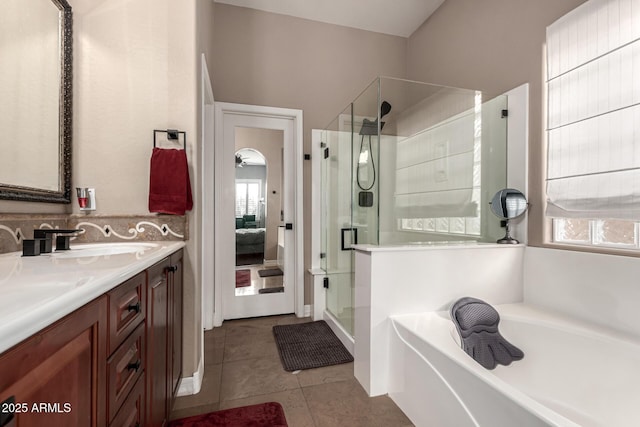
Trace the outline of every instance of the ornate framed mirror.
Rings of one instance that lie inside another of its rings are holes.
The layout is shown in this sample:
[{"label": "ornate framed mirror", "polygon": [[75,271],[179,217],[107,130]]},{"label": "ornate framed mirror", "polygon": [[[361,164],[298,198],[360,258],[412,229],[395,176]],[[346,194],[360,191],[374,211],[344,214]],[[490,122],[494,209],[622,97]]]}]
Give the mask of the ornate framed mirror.
[{"label": "ornate framed mirror", "polygon": [[0,105],[0,127],[2,134],[0,141],[0,199],[40,202],[71,203],[72,88],[72,10],[67,0],[6,0],[2,2],[3,12],[0,17],[0,91],[3,101]]}]

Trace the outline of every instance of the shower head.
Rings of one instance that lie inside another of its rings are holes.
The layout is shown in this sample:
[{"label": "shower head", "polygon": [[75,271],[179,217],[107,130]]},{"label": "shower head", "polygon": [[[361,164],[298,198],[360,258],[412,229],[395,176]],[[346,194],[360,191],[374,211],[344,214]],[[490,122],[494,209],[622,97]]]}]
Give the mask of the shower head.
[{"label": "shower head", "polygon": [[384,117],[386,115],[391,111],[392,107],[387,101],[383,101],[380,107],[380,118]]},{"label": "shower head", "polygon": [[[377,135],[378,131],[378,118],[372,121],[365,118],[363,121],[361,129],[359,133],[361,135]],[[390,112],[392,108],[391,104],[386,101],[383,101],[380,106],[380,119],[386,115]],[[380,131],[385,126],[385,122],[380,122]]]}]

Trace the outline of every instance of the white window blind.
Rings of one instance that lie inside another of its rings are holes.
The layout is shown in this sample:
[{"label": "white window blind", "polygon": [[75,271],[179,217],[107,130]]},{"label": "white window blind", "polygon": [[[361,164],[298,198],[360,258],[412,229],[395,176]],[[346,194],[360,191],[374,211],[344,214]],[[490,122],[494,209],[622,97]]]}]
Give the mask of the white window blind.
[{"label": "white window blind", "polygon": [[547,183],[547,215],[552,217],[571,218],[596,218],[640,219],[640,0],[590,0],[549,26],[547,30],[548,140]]},{"label": "white window blind", "polygon": [[241,217],[244,215],[255,215],[259,219],[259,211],[260,193],[261,181],[244,181],[236,180],[236,198],[235,213],[236,217]]}]

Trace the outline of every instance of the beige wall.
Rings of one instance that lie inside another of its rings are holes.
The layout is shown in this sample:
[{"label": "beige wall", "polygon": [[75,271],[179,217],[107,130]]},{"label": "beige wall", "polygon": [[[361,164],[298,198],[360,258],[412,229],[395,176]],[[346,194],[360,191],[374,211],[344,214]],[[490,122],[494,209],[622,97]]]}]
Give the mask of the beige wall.
[{"label": "beige wall", "polygon": [[545,125],[542,112],[543,81],[544,77],[543,54],[546,26],[586,0],[482,0],[448,0],[409,38],[407,52],[407,78],[444,85],[481,90],[495,94],[502,93],[524,83],[530,83],[529,185],[528,194],[531,204],[529,215],[529,243],[534,246],[542,244],[543,206],[543,165],[544,155],[543,138]]},{"label": "beige wall", "polygon": [[280,224],[280,215],[282,196],[281,188],[282,176],[282,153],[284,137],[283,131],[277,130],[254,128],[236,128],[235,147],[236,151],[243,148],[252,148],[258,151],[264,156],[266,161],[267,177],[266,211],[267,215],[265,227],[265,245],[264,258],[267,260],[277,260],[277,243],[278,227]]},{"label": "beige wall", "polygon": [[[97,214],[148,213],[148,194],[149,160],[153,146],[153,129],[176,128],[187,132],[188,139],[187,156],[192,161],[195,153],[195,71],[194,38],[195,0],[140,0],[133,2],[125,0],[74,0],[72,5],[74,9],[74,186],[96,187]],[[79,213],[78,208],[74,203],[74,212]]]},{"label": "beige wall", "polygon": [[[404,78],[406,62],[406,39],[286,16],[216,3],[215,8],[214,33],[214,58],[212,70],[213,89],[217,101],[300,109],[304,110],[304,153],[310,153],[311,128],[323,128],[359,94],[378,74]],[[309,161],[304,163],[305,260],[305,273],[310,265],[311,212],[310,191],[311,169]],[[311,278],[305,274],[305,305],[311,302]]]}]

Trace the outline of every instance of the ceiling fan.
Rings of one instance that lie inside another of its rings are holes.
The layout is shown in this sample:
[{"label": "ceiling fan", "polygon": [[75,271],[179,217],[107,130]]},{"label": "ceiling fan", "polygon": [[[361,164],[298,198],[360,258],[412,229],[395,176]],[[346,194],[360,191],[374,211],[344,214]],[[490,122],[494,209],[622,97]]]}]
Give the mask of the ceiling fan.
[{"label": "ceiling fan", "polygon": [[244,160],[241,155],[237,154],[235,156],[235,167],[242,167],[246,165],[247,164]]}]

